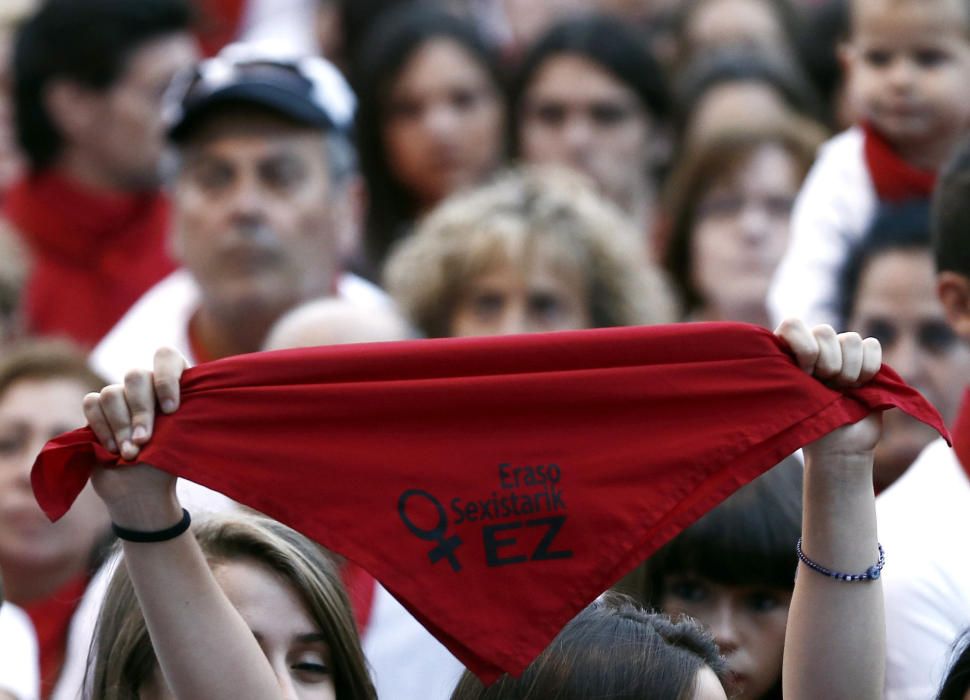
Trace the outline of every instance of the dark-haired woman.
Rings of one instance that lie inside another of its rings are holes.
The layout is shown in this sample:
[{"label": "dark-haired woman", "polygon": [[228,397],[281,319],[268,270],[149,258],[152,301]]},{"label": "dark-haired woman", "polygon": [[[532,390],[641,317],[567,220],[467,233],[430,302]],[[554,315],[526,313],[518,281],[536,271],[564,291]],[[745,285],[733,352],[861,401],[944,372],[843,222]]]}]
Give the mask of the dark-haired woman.
[{"label": "dark-haired woman", "polygon": [[738,492],[658,551],[630,579],[632,592],[646,604],[674,617],[689,616],[709,629],[724,657],[738,700],[781,698],[781,676],[785,631],[794,582],[792,574],[798,563],[795,548],[801,530],[802,466],[791,457]]},{"label": "dark-haired woman", "polygon": [[604,194],[625,210],[645,235],[651,231],[656,188],[652,167],[658,159],[658,133],[667,113],[668,94],[659,63],[636,34],[620,20],[606,16],[590,15],[571,18],[556,24],[535,43],[525,55],[512,86],[510,101],[512,152],[528,163],[565,165],[588,175]]},{"label": "dark-haired woman", "polygon": [[359,100],[356,124],[358,148],[368,193],[365,238],[366,253],[371,269],[378,269],[394,242],[408,233],[414,220],[456,190],[479,182],[494,171],[504,156],[504,105],[496,58],[473,24],[434,7],[409,5],[383,15],[368,35],[356,65],[354,84]]}]

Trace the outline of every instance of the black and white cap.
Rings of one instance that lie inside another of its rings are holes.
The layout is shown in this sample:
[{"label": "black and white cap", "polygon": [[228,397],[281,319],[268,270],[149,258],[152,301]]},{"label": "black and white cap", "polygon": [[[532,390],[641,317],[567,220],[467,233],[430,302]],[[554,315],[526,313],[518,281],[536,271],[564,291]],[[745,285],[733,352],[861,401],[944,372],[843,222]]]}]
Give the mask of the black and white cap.
[{"label": "black and white cap", "polygon": [[165,102],[165,117],[171,140],[183,141],[197,123],[215,108],[231,104],[252,104],[271,110],[297,122],[327,130],[348,131],[352,124],[356,101],[348,84],[336,68],[323,58],[307,56],[288,56],[285,50],[268,43],[238,44],[227,45],[216,57],[203,61],[191,70],[176,77],[169,89]]}]

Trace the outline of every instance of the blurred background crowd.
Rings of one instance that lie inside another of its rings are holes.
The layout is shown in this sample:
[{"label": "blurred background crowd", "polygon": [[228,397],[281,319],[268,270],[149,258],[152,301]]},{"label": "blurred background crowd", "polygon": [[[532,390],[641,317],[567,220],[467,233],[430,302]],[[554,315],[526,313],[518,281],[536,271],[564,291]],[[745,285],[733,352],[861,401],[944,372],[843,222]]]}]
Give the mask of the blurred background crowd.
[{"label": "blurred background crowd", "polygon": [[[29,492],[28,469],[46,439],[82,424],[81,397],[151,361],[155,348],[174,345],[193,363],[264,349],[426,337],[475,336],[696,321],[740,321],[771,328],[788,315],[874,336],[882,341],[886,360],[953,422],[970,372],[970,348],[948,325],[936,290],[929,210],[936,173],[970,126],[970,9],[957,0],[120,0],[0,0],[0,560],[7,602],[0,637],[1,698],[76,698],[105,577],[100,571],[110,546],[106,516],[91,495],[55,526],[44,521]],[[776,697],[800,512],[800,467],[787,461],[623,583],[645,603],[704,621],[735,668],[743,698]],[[381,698],[447,697],[461,667],[368,577],[348,564],[342,571]],[[966,626],[970,585],[964,579],[958,607],[931,644],[902,626],[890,640],[890,687],[927,689],[941,679],[947,648]],[[890,412],[877,456],[875,488],[881,492],[900,479],[934,435],[918,422]],[[232,507],[200,489],[184,497],[198,510]],[[911,657],[931,645],[932,671]]]}]

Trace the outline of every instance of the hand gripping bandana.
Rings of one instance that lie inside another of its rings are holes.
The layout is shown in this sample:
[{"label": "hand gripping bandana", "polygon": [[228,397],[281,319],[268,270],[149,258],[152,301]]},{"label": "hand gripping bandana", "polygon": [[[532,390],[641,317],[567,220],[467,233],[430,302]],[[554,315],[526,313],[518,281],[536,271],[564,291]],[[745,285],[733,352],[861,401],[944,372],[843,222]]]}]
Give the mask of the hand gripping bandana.
[{"label": "hand gripping bandana", "polygon": [[[937,412],[887,366],[867,385],[840,393],[800,371],[779,340],[765,330],[737,324],[693,324],[493,338],[453,339],[291,350],[230,358],[189,369],[182,380],[182,405],[174,415],[157,417],[155,433],[139,460],[222,492],[297,529],[369,571],[471,670],[488,683],[504,672],[519,674],[581,608],[695,519],[798,448],[873,411],[896,406],[947,435]],[[64,515],[96,466],[120,464],[86,428],[57,437],[40,454],[32,475],[37,500],[52,519]]]}]

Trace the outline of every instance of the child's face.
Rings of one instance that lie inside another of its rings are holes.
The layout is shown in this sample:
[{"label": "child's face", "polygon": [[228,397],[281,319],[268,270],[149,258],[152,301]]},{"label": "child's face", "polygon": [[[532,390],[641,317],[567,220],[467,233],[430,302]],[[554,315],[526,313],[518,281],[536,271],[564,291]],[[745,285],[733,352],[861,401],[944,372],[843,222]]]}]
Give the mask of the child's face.
[{"label": "child's face", "polygon": [[847,51],[851,97],[860,116],[869,121],[895,146],[905,155],[909,149],[944,143],[948,146],[960,136],[970,123],[970,38],[967,13],[959,0],[856,0],[853,9],[853,36]]},{"label": "child's face", "polygon": [[791,590],[761,586],[726,586],[694,575],[678,574],[664,577],[663,585],[665,593],[660,602],[662,611],[672,616],[687,615],[702,623],[713,634],[721,652],[728,664],[729,671],[737,688],[736,700],[754,700],[763,696],[780,680],[785,632],[791,596]]}]

